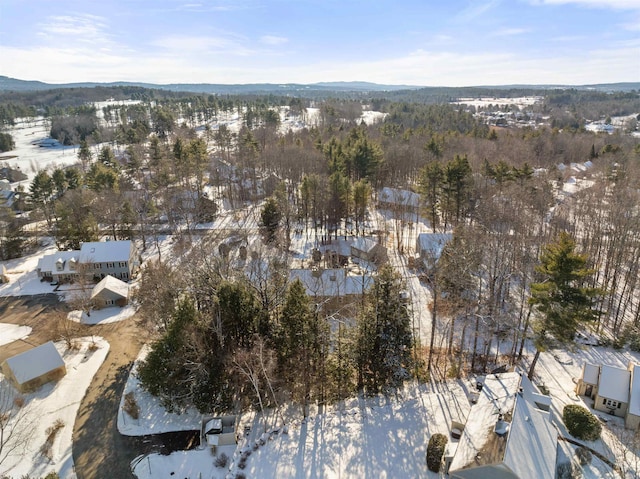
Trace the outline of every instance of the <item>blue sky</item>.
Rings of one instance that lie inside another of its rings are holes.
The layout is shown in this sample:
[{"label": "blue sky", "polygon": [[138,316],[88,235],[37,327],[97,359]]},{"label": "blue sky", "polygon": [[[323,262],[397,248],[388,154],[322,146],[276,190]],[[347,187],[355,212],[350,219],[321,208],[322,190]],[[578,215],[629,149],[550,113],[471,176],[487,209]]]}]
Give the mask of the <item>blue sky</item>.
[{"label": "blue sky", "polygon": [[640,81],[640,0],[268,0],[0,0],[0,75],[55,83],[79,81],[141,81],[157,83],[310,83],[322,81],[371,81],[376,83],[451,86],[525,83],[542,84],[554,83],[571,84]]}]

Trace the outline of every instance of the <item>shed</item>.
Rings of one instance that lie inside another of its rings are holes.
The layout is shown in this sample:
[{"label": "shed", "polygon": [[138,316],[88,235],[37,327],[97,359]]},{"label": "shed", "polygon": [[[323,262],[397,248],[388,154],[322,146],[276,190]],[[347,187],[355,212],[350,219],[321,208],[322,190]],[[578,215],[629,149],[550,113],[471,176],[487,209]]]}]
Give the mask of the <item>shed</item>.
[{"label": "shed", "polygon": [[129,288],[128,284],[112,276],[108,275],[97,284],[94,287],[91,294],[91,300],[93,301],[95,309],[100,309],[111,306],[123,306],[127,304],[128,300]]},{"label": "shed", "polygon": [[44,384],[52,381],[56,381],[63,377],[66,373],[65,363],[53,343],[50,341],[41,345],[7,359],[2,363],[1,368],[3,373],[14,385],[20,392],[25,393],[33,391],[37,389]]},{"label": "shed", "polygon": [[232,445],[237,444],[237,437],[236,430],[237,416],[233,415],[225,416],[209,418],[205,418],[202,423],[202,435],[206,441],[207,445],[212,446]]}]

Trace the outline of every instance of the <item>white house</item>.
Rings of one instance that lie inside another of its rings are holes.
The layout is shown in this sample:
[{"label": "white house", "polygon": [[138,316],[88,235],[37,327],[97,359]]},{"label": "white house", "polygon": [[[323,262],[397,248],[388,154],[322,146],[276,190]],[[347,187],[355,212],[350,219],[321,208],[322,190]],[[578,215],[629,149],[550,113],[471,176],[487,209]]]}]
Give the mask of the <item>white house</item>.
[{"label": "white house", "polygon": [[627,369],[606,365],[584,364],[582,374],[578,381],[575,389],[576,393],[593,399],[593,409],[624,418],[626,427],[637,430],[640,426],[640,365],[630,362]]},{"label": "white house", "polygon": [[38,262],[37,273],[40,278],[51,281],[71,281],[77,278],[80,271],[87,276],[98,281],[109,275],[126,281],[130,279],[138,264],[135,246],[131,240],[118,241],[92,242],[83,243],[80,250],[70,251],[62,251],[42,257]]},{"label": "white house", "polygon": [[471,409],[453,457],[449,458],[448,471],[449,477],[464,479],[535,479],[556,477],[557,432],[552,423],[549,408],[551,399],[540,394],[526,377],[517,373],[505,373],[487,376],[477,402]]}]

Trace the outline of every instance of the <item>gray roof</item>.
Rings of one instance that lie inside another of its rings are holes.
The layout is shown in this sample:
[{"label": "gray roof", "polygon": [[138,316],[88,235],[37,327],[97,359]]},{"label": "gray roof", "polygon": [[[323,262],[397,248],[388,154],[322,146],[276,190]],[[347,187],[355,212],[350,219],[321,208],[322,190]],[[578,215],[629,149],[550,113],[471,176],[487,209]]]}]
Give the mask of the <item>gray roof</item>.
[{"label": "gray roof", "polygon": [[124,240],[122,241],[88,242],[82,244],[80,251],[80,261],[84,263],[97,263],[112,262],[129,261],[132,245],[131,240]]},{"label": "gray roof", "polygon": [[598,385],[598,379],[600,371],[600,367],[589,363],[585,363],[583,367],[583,382],[589,384],[594,385]]},{"label": "gray roof", "polygon": [[[58,275],[69,274],[75,274],[77,270],[69,268],[71,259],[78,259],[79,251],[61,251],[44,256],[38,260],[37,269],[43,272],[51,272]],[[63,262],[63,270],[57,270],[56,263],[60,262]]]},{"label": "gray roof", "polygon": [[[539,394],[527,378],[516,373],[487,376],[477,404],[472,407],[450,468],[450,476],[464,478],[499,477],[517,477],[521,479],[535,479],[555,476],[557,434],[550,420],[549,413],[536,408],[536,399]],[[510,419],[510,425],[506,437],[499,437],[493,432],[500,412]]]},{"label": "gray roof", "polygon": [[606,365],[602,365],[600,376],[600,381],[598,389],[598,395],[601,397],[625,403],[629,403],[630,375],[630,371],[616,367]]},{"label": "gray roof", "polygon": [[420,233],[417,238],[418,253],[424,252],[436,260],[440,257],[445,246],[452,238],[452,234],[448,233]]},{"label": "gray roof", "polygon": [[377,241],[371,238],[365,237],[357,237],[352,241],[351,247],[359,251],[367,252],[367,253],[371,251],[375,248],[378,243]]},{"label": "gray roof", "polygon": [[41,345],[5,360],[11,370],[16,380],[19,384],[23,384],[60,367],[65,365],[64,361],[55,347],[54,343],[50,341]]},{"label": "gray roof", "polygon": [[379,192],[378,197],[379,201],[386,203],[418,208],[420,204],[420,195],[411,191],[387,187],[385,187]]},{"label": "gray roof", "polygon": [[97,296],[104,291],[109,291],[123,298],[128,298],[129,289],[129,285],[125,282],[110,275],[108,275],[93,287],[91,295],[92,299]]},{"label": "gray roof", "polygon": [[364,291],[367,291],[373,284],[373,278],[369,275],[347,275],[346,270],[341,268],[336,269],[321,269],[317,270],[307,269],[291,269],[289,278],[291,282],[299,278],[305,288],[307,295],[319,297],[336,297],[350,295],[362,294],[364,284]]}]

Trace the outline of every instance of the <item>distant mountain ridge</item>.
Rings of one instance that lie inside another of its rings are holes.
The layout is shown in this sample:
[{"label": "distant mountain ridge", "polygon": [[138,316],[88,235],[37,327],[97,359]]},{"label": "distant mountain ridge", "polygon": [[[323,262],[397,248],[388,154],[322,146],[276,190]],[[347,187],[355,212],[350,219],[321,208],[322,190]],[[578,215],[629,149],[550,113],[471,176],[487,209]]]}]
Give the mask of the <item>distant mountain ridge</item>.
[{"label": "distant mountain ridge", "polygon": [[[0,91],[11,91],[20,92],[57,89],[131,86],[180,92],[220,94],[243,94],[258,93],[297,94],[314,91],[333,92],[385,92],[407,90],[414,90],[444,87],[430,87],[410,85],[386,85],[362,81],[342,82],[321,82],[310,84],[299,84],[295,83],[277,84],[266,83],[246,84],[173,83],[169,84],[159,84],[121,81],[115,82],[84,82],[57,84],[52,84],[39,81],[22,80],[0,75]],[[477,86],[473,88],[500,89],[559,89],[572,88],[584,90],[592,89],[599,91],[623,91],[640,90],[640,82],[622,82],[614,83],[583,85],[515,85]]]}]

